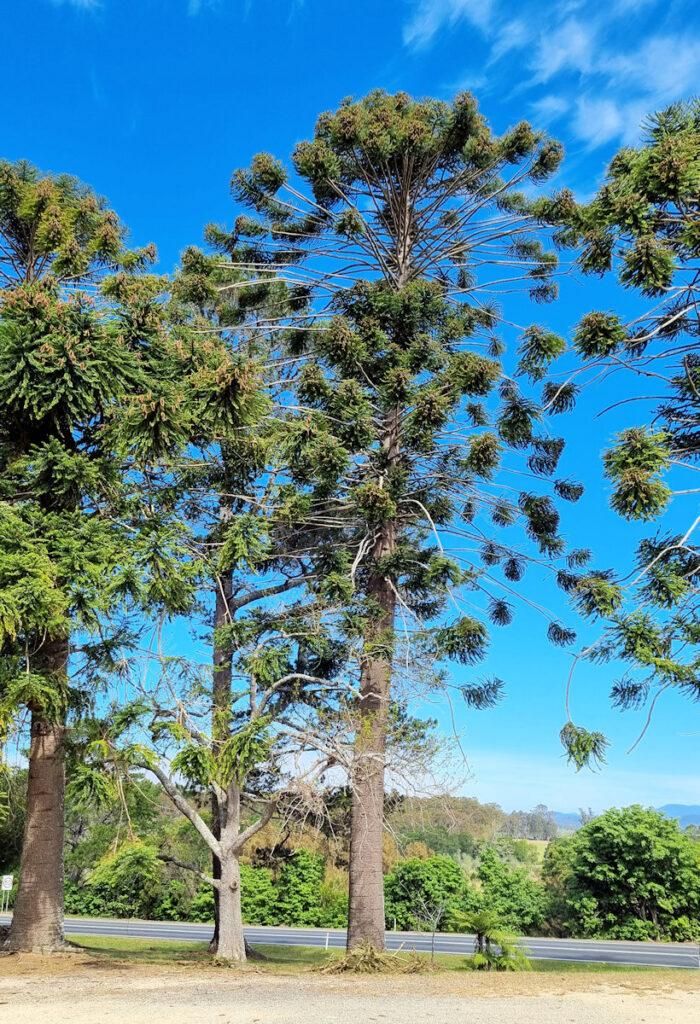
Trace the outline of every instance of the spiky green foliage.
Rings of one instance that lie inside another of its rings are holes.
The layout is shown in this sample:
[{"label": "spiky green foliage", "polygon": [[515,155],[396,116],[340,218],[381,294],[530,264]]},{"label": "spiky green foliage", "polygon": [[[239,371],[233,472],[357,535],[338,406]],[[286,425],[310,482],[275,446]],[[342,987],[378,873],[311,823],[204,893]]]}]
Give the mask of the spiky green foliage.
[{"label": "spiky green foliage", "polygon": [[[124,230],[105,202],[72,178],[43,176],[27,164],[0,164],[0,232],[3,242],[0,272],[4,286],[0,298],[0,529],[5,537],[0,575],[1,644],[5,669],[3,679],[5,707],[27,706],[55,717],[66,712],[65,681],[46,676],[42,685],[19,687],[14,680],[23,675],[37,679],[42,675],[42,638],[66,636],[73,629],[92,630],[116,602],[115,577],[132,556],[127,554],[124,534],[103,511],[120,504],[119,456],[109,435],[108,419],[122,406],[126,396],[145,390],[148,379],[149,334],[130,321],[135,301],[122,303],[109,311],[95,290],[106,272],[126,266],[138,269],[153,255],[150,250],[132,254],[124,247]],[[90,287],[90,294],[76,286]]]},{"label": "spiky green foliage", "polygon": [[[293,484],[311,494],[307,523],[316,523],[345,570],[347,612],[338,626],[362,648],[357,756],[374,743],[371,757],[382,762],[391,670],[448,656],[470,664],[484,656],[488,631],[480,617],[445,624],[448,601],[463,587],[480,593],[485,616],[501,626],[510,620],[509,591],[492,567],[502,562],[511,581],[532,559],[550,560],[561,552],[557,512],[541,494],[502,495],[482,482],[498,475],[501,484],[520,454],[539,458],[529,466],[537,476],[553,473],[562,444],[539,435],[540,407],[502,367],[503,340],[497,336],[503,315],[495,300],[493,280],[505,274],[537,303],[556,297],[556,258],[522,188],[546,179],[559,165],[562,147],[521,123],[499,138],[492,133],[471,95],[461,93],[451,104],[377,91],[319,116],[312,138],[294,147],[291,173],[270,154],[260,154],[231,180],[233,196],[246,211],[231,234],[216,228],[209,237],[263,287],[293,280],[308,304],[286,314],[284,329],[289,352],[302,363],[294,386],[308,414],[298,425],[297,464],[290,468]],[[538,325],[523,330],[519,371],[537,380],[561,350],[561,340]],[[492,537],[495,525],[522,524],[534,544],[521,559],[510,537],[503,544]],[[458,538],[459,554],[445,555],[443,538]],[[322,469],[327,476],[323,493],[312,482]]]},{"label": "spiky green foliage", "polygon": [[517,942],[516,937],[504,929],[498,917],[493,911],[487,909],[469,913],[458,911],[452,912],[452,925],[456,930],[469,932],[475,934],[474,951],[470,965],[476,970],[519,971],[532,969],[524,948]]},{"label": "spiky green foliage", "polygon": [[31,284],[49,275],[56,282],[70,284],[92,284],[107,272],[113,272],[121,268],[133,271],[147,266],[154,259],[155,249],[151,246],[136,250],[128,250],[125,245],[126,233],[115,212],[109,208],[105,200],[75,178],[68,175],[50,175],[42,173],[27,161],[13,163],[3,160],[0,164],[0,236],[4,242],[0,254],[0,285],[2,289]]},{"label": "spiky green foliage", "polygon": [[[638,295],[630,317],[614,311],[593,311],[582,318],[575,332],[575,349],[597,377],[602,367],[625,374],[632,394],[643,399],[650,376],[654,381],[651,398],[633,407],[644,410],[640,421],[622,431],[604,457],[605,474],[612,484],[611,507],[628,521],[654,522],[664,516],[676,491],[675,512],[682,501],[691,502],[686,532],[672,538],[660,532],[639,544],[635,568],[629,573],[620,565],[617,580],[610,574],[589,575],[572,586],[576,601],[584,613],[607,619],[610,625],[588,654],[607,660],[618,656],[628,661],[628,670],[612,687],[613,702],[620,707],[637,707],[670,686],[678,687],[692,699],[698,699],[698,569],[695,471],[691,467],[700,454],[699,324],[696,282],[700,243],[700,206],[697,199],[700,176],[700,101],[679,102],[647,118],[639,147],[625,147],[612,159],[604,184],[590,203],[580,207],[565,193],[547,212],[561,222],[560,241],[580,248],[579,264],[586,274],[614,273],[622,286]],[[560,388],[550,381],[547,386],[552,409],[572,404],[576,397],[571,382]]]},{"label": "spiky green foliage", "polygon": [[[554,292],[555,259],[530,214],[531,204],[517,189],[528,181],[540,181],[557,167],[561,147],[521,123],[501,138],[494,137],[469,94],[460,95],[450,104],[376,92],[320,116],[313,138],[296,146],[292,160],[297,179],[267,153],[232,178],[233,196],[257,215],[240,218],[232,235],[219,234],[217,243],[252,274],[261,263],[270,269],[259,277],[261,287],[285,277],[289,265],[314,299],[314,307],[286,320],[286,340],[294,353],[305,359],[296,386],[309,411],[295,454],[305,451],[310,471],[293,468],[296,486],[307,486],[319,467],[314,454],[321,447],[335,487],[318,520],[343,527],[358,601],[372,588],[374,542],[382,530],[393,530],[396,540],[380,562],[411,617],[411,632],[440,616],[448,593],[464,585],[483,591],[491,622],[505,625],[512,613],[488,567],[503,563],[507,580],[517,577],[512,543],[483,542],[483,531],[520,522],[545,557],[559,554],[558,513],[545,495],[522,495],[519,503],[495,497],[479,483],[507,469],[512,452],[526,451],[535,474],[551,475],[561,452],[561,442],[537,436],[540,408],[511,380],[505,380],[499,360],[481,354],[484,338],[491,345],[502,314],[473,270],[479,247],[497,245],[532,285],[532,298],[542,299],[541,285]],[[467,619],[453,625],[436,625],[431,634],[435,652],[472,663],[484,655],[488,636],[484,623]],[[562,339],[535,324],[521,336],[520,371],[536,378],[562,350]],[[484,546],[482,558],[455,563],[447,576],[437,568],[446,559],[434,542],[436,530]],[[329,253],[364,269],[323,276],[323,291],[317,290],[316,260]],[[572,501],[580,495],[578,486],[562,480],[558,493]],[[312,202],[300,197],[297,178],[311,192]],[[327,458],[335,450],[342,455],[332,467]]]}]

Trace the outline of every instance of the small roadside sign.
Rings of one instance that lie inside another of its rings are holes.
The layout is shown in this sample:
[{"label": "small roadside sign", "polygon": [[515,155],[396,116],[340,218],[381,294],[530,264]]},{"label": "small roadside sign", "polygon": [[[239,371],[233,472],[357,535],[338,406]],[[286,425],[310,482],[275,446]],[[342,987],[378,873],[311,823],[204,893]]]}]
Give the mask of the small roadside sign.
[{"label": "small roadside sign", "polygon": [[14,875],[1,875],[0,892],[0,912],[4,912],[9,908],[10,894],[13,887]]}]

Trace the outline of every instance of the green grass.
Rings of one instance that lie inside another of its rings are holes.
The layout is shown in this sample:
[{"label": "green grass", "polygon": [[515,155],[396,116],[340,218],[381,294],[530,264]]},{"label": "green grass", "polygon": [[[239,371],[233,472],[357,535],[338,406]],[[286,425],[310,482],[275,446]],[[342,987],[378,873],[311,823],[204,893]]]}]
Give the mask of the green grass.
[{"label": "green grass", "polygon": [[169,940],[153,940],[127,937],[93,936],[88,937],[68,934],[66,939],[86,952],[104,958],[120,961],[151,963],[173,963],[185,960],[195,962],[209,962],[211,957],[207,950],[207,944],[203,942],[189,942]]},{"label": "green grass", "polygon": [[[126,937],[68,935],[68,940],[94,957],[123,963],[195,965],[211,965],[213,961],[205,942],[188,942],[169,940],[154,940]],[[250,963],[255,969],[272,973],[303,973],[323,967],[332,958],[342,954],[342,950],[326,950],[322,947],[256,944],[255,948],[267,959]],[[566,961],[532,960],[533,972],[562,973],[639,972],[664,970],[660,968]],[[447,971],[462,972],[468,969],[470,957],[450,954],[436,954],[435,962]],[[398,956],[410,955],[406,951]],[[419,954],[427,958],[430,954]]]}]

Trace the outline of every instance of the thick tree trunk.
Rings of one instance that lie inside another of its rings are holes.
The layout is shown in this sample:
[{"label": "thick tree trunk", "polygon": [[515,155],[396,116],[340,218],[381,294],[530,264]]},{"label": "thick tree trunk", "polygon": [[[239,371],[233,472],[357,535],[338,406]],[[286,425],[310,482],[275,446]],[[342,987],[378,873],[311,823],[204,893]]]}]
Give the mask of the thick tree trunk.
[{"label": "thick tree trunk", "polygon": [[[349,864],[349,912],[347,942],[348,951],[361,944],[369,944],[378,949],[385,948],[385,932],[383,874],[383,839],[384,783],[387,725],[391,691],[392,660],[369,654],[364,657],[361,669],[359,711],[360,725],[355,738],[352,777],[351,830]],[[393,632],[396,606],[395,581],[376,571],[371,575],[366,594],[382,608],[381,618],[374,623],[366,639],[365,648],[371,653],[380,635]],[[396,551],[396,524],[390,520],[379,529],[371,556],[374,564]],[[399,456],[399,409],[389,417],[383,443],[390,464],[395,464]]]},{"label": "thick tree trunk", "polygon": [[220,862],[221,873],[220,878],[218,928],[217,956],[220,960],[246,962],[246,945],[243,933],[241,907],[240,870],[238,854],[231,851],[226,851]]},{"label": "thick tree trunk", "polygon": [[[14,951],[54,951],[64,946],[64,870],[63,861],[65,774],[62,747],[66,730],[64,722],[49,721],[39,710],[32,710],[26,818],[19,876],[19,887],[9,937],[9,950]],[[69,639],[47,641],[42,651],[42,668],[48,673],[65,677],[69,653]]]},{"label": "thick tree trunk", "polygon": [[[362,667],[360,689],[360,726],[355,741],[352,784],[351,823],[349,867],[349,914],[347,944],[348,951],[360,944],[368,944],[383,950],[385,943],[384,894],[383,889],[383,834],[384,780],[387,720],[390,697],[391,663],[385,659],[367,658]],[[388,584],[384,583],[373,596],[380,601],[385,612],[380,623],[381,629],[392,629],[394,624],[395,596]]]}]

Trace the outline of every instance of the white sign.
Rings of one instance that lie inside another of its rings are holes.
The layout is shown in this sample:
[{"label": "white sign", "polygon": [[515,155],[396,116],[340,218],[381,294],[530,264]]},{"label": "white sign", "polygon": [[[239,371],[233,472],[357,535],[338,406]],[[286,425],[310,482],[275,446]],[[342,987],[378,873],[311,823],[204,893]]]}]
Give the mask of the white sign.
[{"label": "white sign", "polygon": [[0,889],[4,892],[7,891],[11,891],[13,887],[13,875],[3,875]]}]

